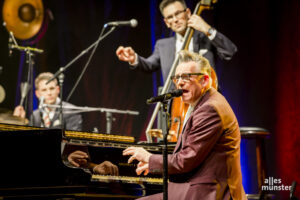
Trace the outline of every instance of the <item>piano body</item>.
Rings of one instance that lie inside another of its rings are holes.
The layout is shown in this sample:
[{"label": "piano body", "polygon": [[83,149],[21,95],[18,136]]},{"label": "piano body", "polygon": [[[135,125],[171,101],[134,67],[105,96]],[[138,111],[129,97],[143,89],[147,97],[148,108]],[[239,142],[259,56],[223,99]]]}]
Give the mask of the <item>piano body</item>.
[{"label": "piano body", "polygon": [[[0,177],[0,199],[96,199],[134,199],[146,195],[162,192],[162,179],[159,177],[137,176],[135,172],[136,163],[130,164],[127,163],[128,157],[122,156],[122,151],[129,146],[141,146],[154,153],[161,153],[161,146],[157,145],[146,145],[134,144],[134,137],[72,131],[63,131],[59,129],[46,129],[16,125],[0,124],[0,150],[1,154]],[[71,168],[65,165],[68,154],[76,150],[83,150],[88,152],[91,161],[97,164],[107,160],[118,166],[120,176],[100,175],[90,174],[81,169],[75,168]]]}]

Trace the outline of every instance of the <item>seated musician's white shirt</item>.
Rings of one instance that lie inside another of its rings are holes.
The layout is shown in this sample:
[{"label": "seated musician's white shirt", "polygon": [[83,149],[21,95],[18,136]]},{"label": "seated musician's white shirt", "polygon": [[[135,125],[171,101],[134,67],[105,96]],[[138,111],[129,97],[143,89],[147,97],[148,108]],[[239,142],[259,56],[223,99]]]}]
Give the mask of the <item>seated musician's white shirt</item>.
[{"label": "seated musician's white shirt", "polygon": [[[175,52],[175,56],[182,48],[182,46],[184,41],[184,37],[177,33],[176,36]],[[193,49],[193,39],[192,37],[188,48],[189,51],[193,51],[194,47]]]}]

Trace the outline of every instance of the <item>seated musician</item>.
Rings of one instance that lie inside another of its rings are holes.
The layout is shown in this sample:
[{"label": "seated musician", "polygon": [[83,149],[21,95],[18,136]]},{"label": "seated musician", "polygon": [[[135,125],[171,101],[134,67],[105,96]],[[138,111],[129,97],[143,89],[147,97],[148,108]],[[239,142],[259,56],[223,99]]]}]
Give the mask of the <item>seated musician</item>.
[{"label": "seated musician", "polygon": [[[59,94],[60,90],[57,79],[54,79],[53,81],[46,85],[46,82],[54,76],[51,72],[46,72],[38,75],[38,76],[35,80],[35,86],[36,88],[35,93],[38,99],[44,99],[43,104],[54,105],[59,105],[60,101]],[[47,106],[42,108],[34,110],[33,114],[30,116],[33,118],[33,122],[32,126],[52,128],[60,128],[61,126],[59,118],[59,113],[60,113],[58,108],[52,108]],[[68,130],[82,130],[82,118],[80,114],[63,114],[64,122],[64,128]],[[26,114],[23,106],[17,106],[14,111],[13,115],[20,117],[25,118]],[[74,106],[71,104],[63,101],[63,106]]]},{"label": "seated musician", "polygon": [[92,163],[89,158],[88,153],[85,152],[80,150],[78,150],[69,154],[67,158],[68,162],[68,164],[67,165],[75,167],[84,169],[86,172],[94,174],[107,175],[115,175],[115,176],[119,175],[119,171],[117,166],[113,164],[109,161],[103,161],[102,163],[98,164]]},{"label": "seated musician", "polygon": [[[203,199],[207,200],[224,199],[244,200],[246,197],[242,184],[242,179],[240,163],[240,135],[239,126],[236,117],[227,101],[218,91],[211,87],[210,70],[210,66],[208,60],[196,53],[185,51],[181,51],[179,57],[179,62],[175,74],[172,78],[177,88],[183,90],[182,101],[189,104],[189,108],[187,112],[183,130],[178,140],[173,154],[168,154],[168,170],[169,176],[168,195],[169,199],[176,200],[188,200]],[[130,163],[135,159],[139,161],[136,171],[137,174],[162,173],[163,169],[163,155],[153,154],[140,147],[129,147],[123,151],[123,155],[130,156],[128,162]],[[142,198],[143,199],[163,199],[162,193]]]}]

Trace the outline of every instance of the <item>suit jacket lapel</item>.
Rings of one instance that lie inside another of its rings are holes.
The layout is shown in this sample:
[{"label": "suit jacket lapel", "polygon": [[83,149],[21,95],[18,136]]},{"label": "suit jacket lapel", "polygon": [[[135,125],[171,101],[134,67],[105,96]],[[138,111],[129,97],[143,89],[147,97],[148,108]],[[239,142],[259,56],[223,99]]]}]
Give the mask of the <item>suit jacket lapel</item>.
[{"label": "suit jacket lapel", "polygon": [[173,153],[177,153],[175,152],[179,151],[180,147],[181,149],[182,141],[182,132],[179,137],[174,150]]},{"label": "suit jacket lapel", "polygon": [[[189,126],[189,122],[193,116],[195,114],[193,113],[192,113],[189,118],[186,122],[183,128],[182,133],[181,133],[176,145],[176,146],[173,153],[174,153],[178,152],[181,148],[182,147],[183,139],[182,137],[187,137],[186,133],[184,132],[189,131],[190,127]],[[197,110],[198,107],[203,103],[204,99],[211,95],[211,94],[216,91],[215,90],[214,88],[210,88],[201,98],[197,104],[194,109],[194,111]]]},{"label": "suit jacket lapel", "polygon": [[33,124],[31,125],[36,126],[41,126],[43,123],[41,117],[42,114],[40,110],[37,112],[33,113],[32,117],[33,115]]},{"label": "suit jacket lapel", "polygon": [[193,46],[194,52],[199,52],[200,48],[199,35],[197,32],[194,32],[193,39]]},{"label": "suit jacket lapel", "polygon": [[184,126],[177,142],[176,146],[174,150],[174,154],[175,153],[180,150],[182,145],[182,139],[183,141],[182,137],[184,136],[183,132],[184,133],[186,126],[191,117],[190,115],[190,117],[184,125]]},{"label": "suit jacket lapel", "polygon": [[168,56],[170,64],[169,67],[170,65],[170,69],[172,65],[174,60],[175,60],[175,55],[176,43],[176,39],[174,36],[171,41],[167,46],[166,53],[167,51],[169,55]]}]

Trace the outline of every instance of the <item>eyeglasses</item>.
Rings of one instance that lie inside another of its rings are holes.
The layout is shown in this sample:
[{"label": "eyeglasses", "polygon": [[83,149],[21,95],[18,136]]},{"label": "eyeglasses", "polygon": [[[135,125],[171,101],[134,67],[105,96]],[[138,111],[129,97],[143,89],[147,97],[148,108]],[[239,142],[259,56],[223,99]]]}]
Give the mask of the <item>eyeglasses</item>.
[{"label": "eyeglasses", "polygon": [[164,18],[168,21],[170,21],[174,19],[174,17],[178,18],[182,17],[182,14],[187,10],[185,9],[183,10],[180,11],[180,10],[171,15],[170,15]]},{"label": "eyeglasses", "polygon": [[199,76],[200,75],[206,75],[203,73],[184,73],[180,75],[171,76],[171,80],[176,84],[178,84],[180,77],[182,81],[186,82],[190,81],[191,76],[195,75]]}]

